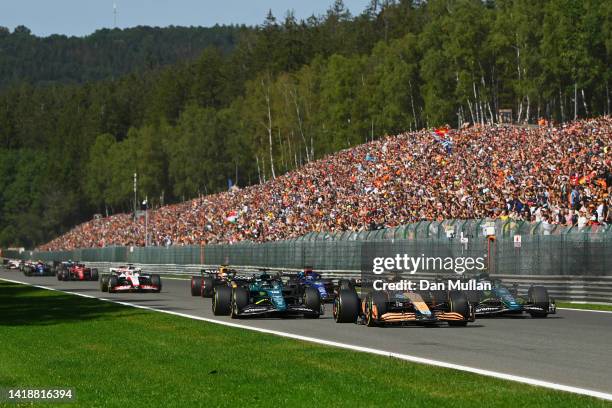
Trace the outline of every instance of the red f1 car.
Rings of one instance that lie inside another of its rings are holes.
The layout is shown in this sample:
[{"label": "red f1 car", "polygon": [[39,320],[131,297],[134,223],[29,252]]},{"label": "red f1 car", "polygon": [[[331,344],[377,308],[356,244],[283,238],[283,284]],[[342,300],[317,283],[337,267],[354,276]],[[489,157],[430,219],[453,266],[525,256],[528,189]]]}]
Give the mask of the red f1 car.
[{"label": "red f1 car", "polygon": [[58,267],[57,274],[57,280],[68,281],[76,280],[79,281],[98,281],[99,276],[98,274],[98,270],[95,268],[86,267],[84,264],[75,262],[71,262],[67,263],[63,263]]}]

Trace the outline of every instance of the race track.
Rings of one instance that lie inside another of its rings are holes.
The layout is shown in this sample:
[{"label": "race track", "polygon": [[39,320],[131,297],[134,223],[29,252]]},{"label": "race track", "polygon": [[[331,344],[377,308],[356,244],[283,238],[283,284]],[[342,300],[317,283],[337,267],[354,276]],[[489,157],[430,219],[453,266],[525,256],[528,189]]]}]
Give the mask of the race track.
[{"label": "race track", "polygon": [[[584,311],[558,310],[557,314],[545,319],[533,319],[526,317],[480,319],[464,328],[450,328],[445,325],[431,328],[417,326],[373,328],[352,324],[336,324],[331,317],[331,305],[327,305],[325,316],[317,320],[295,319],[240,319],[239,324],[301,335],[358,346],[368,347],[482,369],[488,370],[608,393],[612,393],[612,313],[600,313]],[[20,272],[0,269],[0,278],[40,285],[61,290],[135,304],[157,309],[187,314],[221,321],[236,322],[228,317],[216,317],[211,313],[211,300],[190,296],[189,280],[163,279],[163,291],[159,294],[108,294],[100,291],[98,282],[60,282],[54,277],[26,277]]]}]

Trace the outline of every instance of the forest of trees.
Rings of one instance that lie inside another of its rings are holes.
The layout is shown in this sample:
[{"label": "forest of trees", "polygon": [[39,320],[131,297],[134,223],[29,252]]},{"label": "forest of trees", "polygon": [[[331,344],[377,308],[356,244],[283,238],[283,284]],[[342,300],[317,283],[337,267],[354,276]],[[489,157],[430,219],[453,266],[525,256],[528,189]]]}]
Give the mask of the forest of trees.
[{"label": "forest of trees", "polygon": [[[30,39],[31,45],[10,54],[19,61],[29,55],[32,64],[45,65],[48,58],[60,65],[44,73],[25,69],[12,71],[15,76],[0,93],[0,245],[16,244],[30,246],[47,240],[97,213],[131,212],[133,173],[138,172],[140,198],[147,196],[153,205],[166,204],[227,189],[229,180],[242,186],[267,180],[323,155],[388,134],[447,123],[455,127],[465,122],[496,122],[499,108],[512,108],[515,122],[533,121],[542,116],[558,122],[610,113],[612,2],[601,0],[429,0],[373,0],[363,12],[353,17],[340,0],[336,0],[324,15],[299,21],[290,13],[279,19],[270,13],[260,26],[216,32],[218,39],[191,60],[188,51],[146,53],[140,40],[152,29],[140,28],[126,36],[121,58],[134,58],[138,69],[125,73],[129,67],[118,63],[96,72],[89,62],[114,57],[110,45],[97,53],[94,46],[84,54],[62,54],[62,44],[39,55],[29,47],[49,39]],[[168,51],[201,28],[182,28],[172,39],[160,40]],[[95,33],[101,36],[120,36],[121,29]],[[6,54],[0,54],[0,69],[6,72]],[[0,31],[0,44],[14,35]],[[168,61],[184,58],[167,67]]]},{"label": "forest of trees", "polygon": [[156,68],[195,58],[207,47],[213,46],[226,53],[231,51],[235,45],[239,33],[249,29],[245,27],[232,26],[198,27],[138,27],[126,29],[101,29],[85,37],[69,37],[62,35],[54,35],[42,38],[33,35],[27,27],[18,26],[11,33],[6,27],[0,27],[0,89],[22,82],[38,85],[45,85],[61,83],[81,83],[116,78],[129,73]]}]

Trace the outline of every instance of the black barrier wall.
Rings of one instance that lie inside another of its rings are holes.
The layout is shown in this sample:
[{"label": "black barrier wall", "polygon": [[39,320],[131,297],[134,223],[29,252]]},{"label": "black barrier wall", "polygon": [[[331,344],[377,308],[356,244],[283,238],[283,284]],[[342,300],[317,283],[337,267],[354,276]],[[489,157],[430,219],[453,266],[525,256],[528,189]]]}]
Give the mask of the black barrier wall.
[{"label": "black barrier wall", "polygon": [[[364,247],[376,243],[399,253],[405,253],[411,256],[454,258],[464,257],[483,258],[486,272],[507,275],[563,275],[612,276],[612,226],[566,227],[540,223],[528,223],[516,221],[462,220],[449,220],[441,222],[425,221],[395,228],[361,232],[311,233],[297,239],[264,243],[239,242],[241,243],[195,246],[148,247],[119,247],[91,248],[52,252],[28,251],[3,251],[3,256],[10,258],[37,259],[48,261],[76,260],[94,262],[118,262],[148,264],[209,265],[228,264],[238,266],[252,266],[282,268],[301,268],[309,266],[322,271],[360,271]],[[445,273],[434,268],[428,272]]]}]

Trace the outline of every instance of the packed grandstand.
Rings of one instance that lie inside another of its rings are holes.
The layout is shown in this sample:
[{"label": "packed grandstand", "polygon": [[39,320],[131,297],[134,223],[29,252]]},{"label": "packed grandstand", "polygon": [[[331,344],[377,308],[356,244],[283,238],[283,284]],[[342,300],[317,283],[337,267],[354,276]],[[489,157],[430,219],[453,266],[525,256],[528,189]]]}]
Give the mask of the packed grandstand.
[{"label": "packed grandstand", "polygon": [[[484,218],[508,218],[582,226],[612,222],[612,214],[609,210],[612,194],[612,117],[606,116],[554,126],[523,127],[504,125],[473,126],[456,130],[445,128],[424,130],[385,137],[320,159],[268,182],[150,210],[147,226],[150,245],[195,245],[211,243],[229,243],[246,240],[259,242],[292,238],[314,231],[360,230],[384,228],[421,220]],[[145,219],[134,221],[133,214],[120,214],[86,222],[39,248],[52,250],[125,245],[145,245]]]}]

